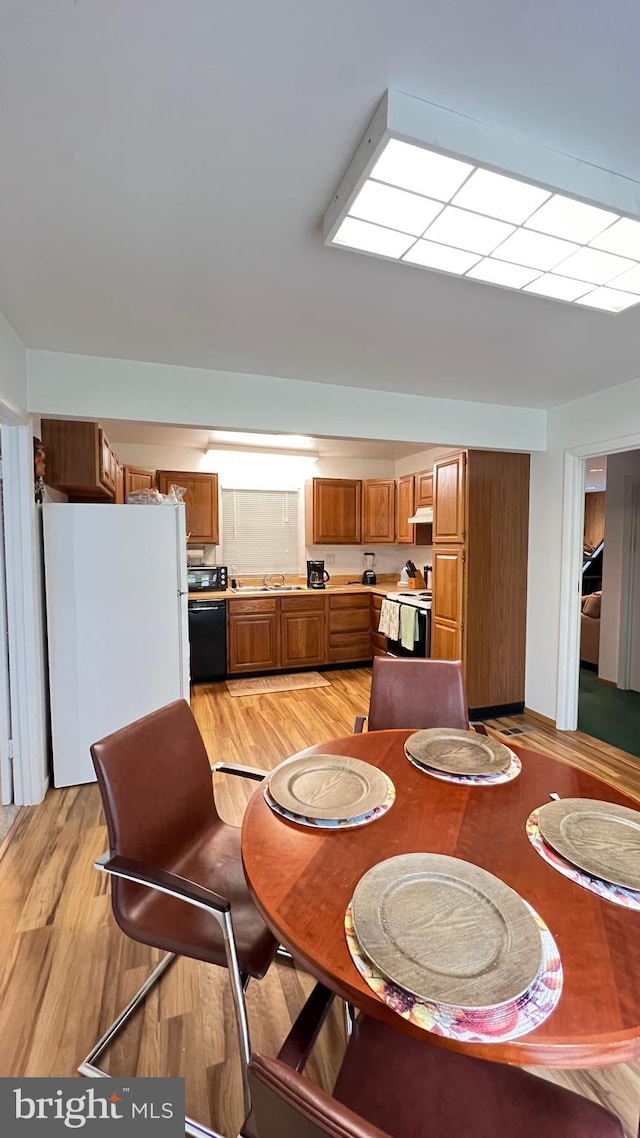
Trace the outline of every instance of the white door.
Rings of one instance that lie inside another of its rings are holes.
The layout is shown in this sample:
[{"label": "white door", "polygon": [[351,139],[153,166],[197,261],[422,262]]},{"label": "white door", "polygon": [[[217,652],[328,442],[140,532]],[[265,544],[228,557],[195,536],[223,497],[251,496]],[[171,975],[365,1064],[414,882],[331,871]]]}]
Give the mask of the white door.
[{"label": "white door", "polygon": [[188,698],[188,643],[186,639],[186,556],[184,506],[85,505],[47,504],[43,507],[54,780],[56,787],[95,780],[89,749],[91,743],[177,698]]},{"label": "white door", "polygon": [[0,453],[0,794],[2,805],[13,803],[13,773],[10,688],[9,683],[9,665],[5,558],[4,513],[4,498],[1,471],[2,458]]}]

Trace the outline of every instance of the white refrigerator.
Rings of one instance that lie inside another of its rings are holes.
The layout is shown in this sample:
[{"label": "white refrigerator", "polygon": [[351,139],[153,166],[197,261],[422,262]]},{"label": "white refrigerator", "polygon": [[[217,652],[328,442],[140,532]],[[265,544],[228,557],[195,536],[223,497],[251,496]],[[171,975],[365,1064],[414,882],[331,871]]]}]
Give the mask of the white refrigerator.
[{"label": "white refrigerator", "polygon": [[189,698],[189,654],[187,601],[185,509],[183,505],[127,505],[51,503],[43,505],[43,523],[49,677],[54,784],[58,787],[95,781],[89,744],[175,699]]}]

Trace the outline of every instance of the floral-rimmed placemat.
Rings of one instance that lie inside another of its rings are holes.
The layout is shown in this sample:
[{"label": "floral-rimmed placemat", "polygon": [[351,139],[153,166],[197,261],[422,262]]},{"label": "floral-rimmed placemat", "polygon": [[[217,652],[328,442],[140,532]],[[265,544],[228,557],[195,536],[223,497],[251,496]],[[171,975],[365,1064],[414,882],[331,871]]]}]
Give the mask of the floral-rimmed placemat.
[{"label": "floral-rimmed placemat", "polygon": [[464,1009],[423,1001],[386,979],[370,962],[361,950],[354,932],[350,904],[345,913],[345,933],[349,951],[356,967],[368,985],[384,1003],[408,1021],[429,1032],[460,1041],[485,1042],[499,1042],[517,1038],[536,1029],[552,1014],[561,996],[563,977],[562,967],[556,943],[548,928],[537,913],[529,906],[540,929],[543,949],[543,959],[540,973],[529,989],[515,1000],[487,1009]]},{"label": "floral-rimmed placemat", "polygon": [[604,899],[631,910],[640,911],[640,892],[614,884],[593,876],[571,863],[545,843],[538,824],[538,809],[531,813],[526,823],[526,831],[531,844],[542,859],[564,876]]},{"label": "floral-rimmed placemat", "polygon": [[396,796],[395,786],[389,777],[385,775],[388,784],[386,796],[382,804],[365,814],[349,819],[336,820],[314,819],[292,813],[279,805],[272,797],[267,786],[263,787],[263,795],[268,805],[276,815],[299,825],[321,829],[348,829],[366,825],[383,816],[392,806]]},{"label": "floral-rimmed placemat", "polygon": [[512,751],[512,757],[509,766],[505,771],[492,775],[456,775],[446,773],[429,768],[413,758],[405,747],[405,756],[414,767],[423,773],[434,778],[459,785],[474,786],[493,786],[507,783],[518,777],[522,768],[521,759]]}]

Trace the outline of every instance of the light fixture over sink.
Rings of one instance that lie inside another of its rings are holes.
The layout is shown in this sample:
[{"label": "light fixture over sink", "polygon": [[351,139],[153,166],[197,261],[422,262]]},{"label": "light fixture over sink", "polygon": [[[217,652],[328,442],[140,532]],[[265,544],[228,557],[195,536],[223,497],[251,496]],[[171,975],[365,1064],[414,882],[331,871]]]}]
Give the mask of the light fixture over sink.
[{"label": "light fixture over sink", "polygon": [[400,92],[386,92],[327,211],[324,226],[326,244],[543,297],[613,313],[640,304],[640,183]]}]

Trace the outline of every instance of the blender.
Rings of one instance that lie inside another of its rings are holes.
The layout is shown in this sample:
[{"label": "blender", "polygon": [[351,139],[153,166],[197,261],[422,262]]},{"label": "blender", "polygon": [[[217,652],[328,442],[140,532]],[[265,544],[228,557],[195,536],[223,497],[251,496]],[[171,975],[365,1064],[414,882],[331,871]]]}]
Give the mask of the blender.
[{"label": "blender", "polygon": [[375,556],[374,551],[365,551],[363,555],[365,563],[365,569],[362,576],[362,585],[375,585],[377,582],[376,574],[374,570]]}]

